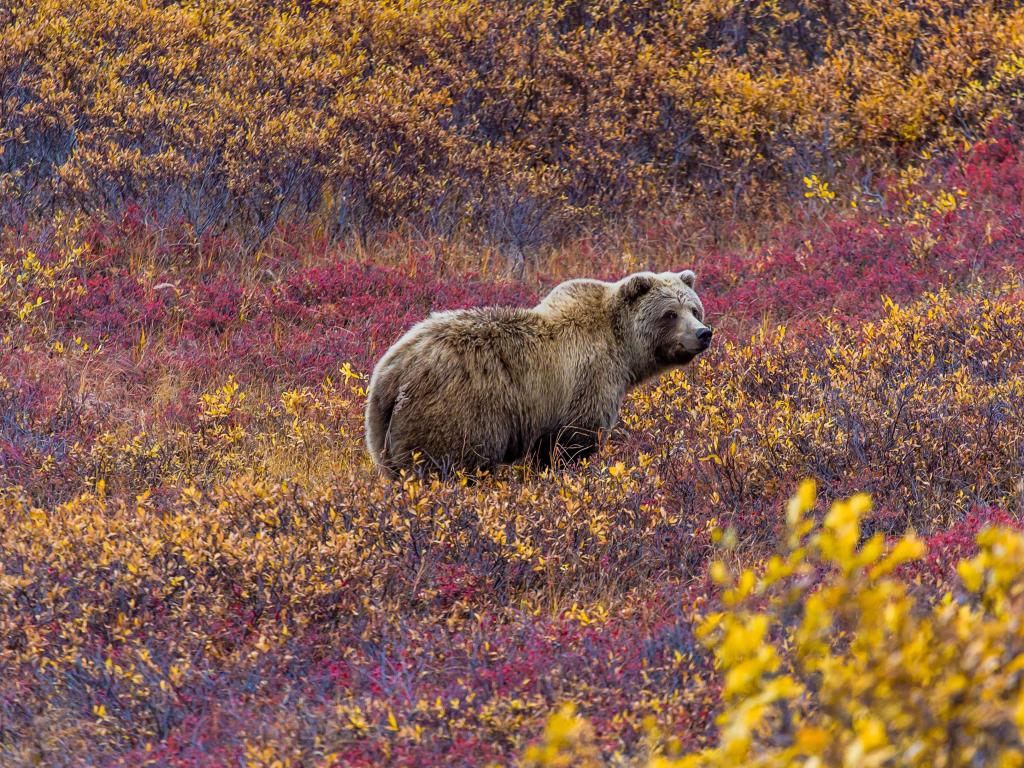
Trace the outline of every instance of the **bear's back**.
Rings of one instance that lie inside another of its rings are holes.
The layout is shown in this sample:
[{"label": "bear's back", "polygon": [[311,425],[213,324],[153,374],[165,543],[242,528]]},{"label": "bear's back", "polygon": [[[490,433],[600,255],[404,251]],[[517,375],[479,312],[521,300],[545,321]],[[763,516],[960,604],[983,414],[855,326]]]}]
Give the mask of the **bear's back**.
[{"label": "bear's back", "polygon": [[484,307],[433,313],[422,325],[420,333],[433,344],[445,347],[456,353],[470,353],[483,349],[502,350],[508,352],[521,348],[532,347],[551,336],[550,324],[529,310],[509,307]]}]

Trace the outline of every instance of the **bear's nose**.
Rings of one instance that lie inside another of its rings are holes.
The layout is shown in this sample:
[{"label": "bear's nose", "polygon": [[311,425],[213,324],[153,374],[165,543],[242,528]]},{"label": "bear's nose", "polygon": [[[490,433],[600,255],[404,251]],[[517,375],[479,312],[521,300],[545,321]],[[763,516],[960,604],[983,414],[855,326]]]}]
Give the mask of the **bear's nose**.
[{"label": "bear's nose", "polygon": [[705,327],[698,331],[696,335],[699,342],[705,347],[709,346],[713,335],[713,329]]}]

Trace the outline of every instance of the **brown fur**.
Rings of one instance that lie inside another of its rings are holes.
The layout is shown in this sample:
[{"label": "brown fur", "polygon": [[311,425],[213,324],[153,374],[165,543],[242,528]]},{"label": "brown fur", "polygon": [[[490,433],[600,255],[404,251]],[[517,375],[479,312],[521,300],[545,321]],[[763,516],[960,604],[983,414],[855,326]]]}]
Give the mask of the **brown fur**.
[{"label": "brown fur", "polygon": [[693,272],[675,273],[638,273],[613,284],[595,280],[571,280],[556,287],[533,309],[486,308],[436,313],[409,330],[380,360],[371,377],[366,414],[366,440],[371,457],[389,474],[414,465],[414,455],[436,470],[488,468],[531,456],[541,464],[584,457],[597,449],[600,433],[614,426],[623,397],[630,388],[670,368],[686,364],[710,343],[710,330],[703,325],[703,308],[693,288]]}]

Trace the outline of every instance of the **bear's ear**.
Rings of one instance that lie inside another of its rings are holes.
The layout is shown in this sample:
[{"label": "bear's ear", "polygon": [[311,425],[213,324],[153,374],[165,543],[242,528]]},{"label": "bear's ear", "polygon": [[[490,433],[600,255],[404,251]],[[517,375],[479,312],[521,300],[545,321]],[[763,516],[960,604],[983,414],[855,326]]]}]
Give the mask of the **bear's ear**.
[{"label": "bear's ear", "polygon": [[651,290],[655,284],[655,280],[651,275],[639,274],[626,279],[619,290],[619,294],[626,303],[632,303]]},{"label": "bear's ear", "polygon": [[683,283],[692,288],[695,286],[696,276],[695,271],[687,269],[679,273],[679,276]]}]

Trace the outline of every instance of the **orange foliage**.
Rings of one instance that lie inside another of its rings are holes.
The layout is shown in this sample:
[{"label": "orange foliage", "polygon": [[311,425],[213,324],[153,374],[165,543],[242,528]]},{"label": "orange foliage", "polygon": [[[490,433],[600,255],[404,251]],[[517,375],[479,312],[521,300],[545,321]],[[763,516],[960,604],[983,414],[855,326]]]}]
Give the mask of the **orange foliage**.
[{"label": "orange foliage", "polygon": [[254,241],[266,236],[283,212],[312,214],[328,232],[364,232],[402,220],[444,234],[475,232],[516,249],[537,246],[584,224],[695,192],[734,201],[767,202],[780,191],[800,192],[800,178],[816,172],[851,179],[909,160],[913,153],[975,140],[993,118],[1016,118],[1024,72],[1024,12],[1013,4],[927,0],[913,4],[856,0],[842,5],[773,0],[766,2],[441,2],[202,0],[182,4],[16,0],[0,10],[0,186],[11,213],[43,206],[102,208],[136,202],[162,218],[183,219],[197,231],[240,224]]}]

